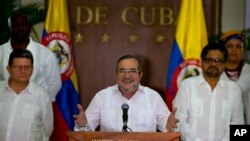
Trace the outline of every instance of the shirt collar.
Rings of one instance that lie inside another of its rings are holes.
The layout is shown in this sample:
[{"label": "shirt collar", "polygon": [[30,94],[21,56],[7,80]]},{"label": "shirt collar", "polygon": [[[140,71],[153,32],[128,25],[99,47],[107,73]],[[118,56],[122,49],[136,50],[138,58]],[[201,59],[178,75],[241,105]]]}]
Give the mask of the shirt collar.
[{"label": "shirt collar", "polygon": [[[32,95],[35,93],[35,88],[34,90],[33,84],[30,80],[29,83],[27,87],[23,90],[22,91],[22,92],[26,92]],[[8,83],[8,81],[5,81],[5,87],[3,88],[8,89],[12,90]]]},{"label": "shirt collar", "polygon": [[[145,93],[143,87],[142,88],[141,84],[139,84],[139,87],[137,91],[136,92],[136,93],[140,92],[141,93]],[[121,93],[119,90],[118,85],[117,83],[114,88],[114,92],[117,93]]]},{"label": "shirt collar", "polygon": [[[34,42],[30,36],[29,39],[29,44],[28,44],[26,49],[30,50],[31,48],[32,50],[32,47],[34,43]],[[9,43],[8,47],[12,50],[13,50],[11,44],[11,39],[9,39],[7,43],[8,45]]]},{"label": "shirt collar", "polygon": [[30,50],[33,48],[31,47],[35,45],[33,45],[34,43],[31,37],[28,39],[30,40],[28,46],[27,44],[27,48],[25,49]]},{"label": "shirt collar", "polygon": [[[202,72],[198,77],[197,75],[198,79],[197,84],[200,85],[205,84],[203,83],[207,83],[207,82],[204,78]],[[220,76],[219,82],[218,80],[217,86],[225,87],[225,79],[221,77]]]}]

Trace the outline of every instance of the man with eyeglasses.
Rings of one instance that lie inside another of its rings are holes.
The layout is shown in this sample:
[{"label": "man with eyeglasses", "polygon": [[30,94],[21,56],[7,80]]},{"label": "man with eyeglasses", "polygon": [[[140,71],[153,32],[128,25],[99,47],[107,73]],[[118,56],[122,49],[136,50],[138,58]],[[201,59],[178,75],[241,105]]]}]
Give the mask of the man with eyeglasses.
[{"label": "man with eyeglasses", "polygon": [[[76,124],[75,131],[84,130],[95,130],[100,124],[100,131],[120,131],[149,132],[153,132],[158,130],[163,132],[166,131],[172,132],[176,126],[177,120],[174,115],[176,111],[175,108],[171,114],[165,103],[159,94],[155,91],[147,87],[140,85],[140,82],[143,74],[142,69],[142,65],[140,61],[134,56],[130,55],[125,55],[117,61],[115,73],[117,84],[113,86],[109,87],[98,92],[95,96],[94,96],[85,113],[82,107],[78,104],[79,111],[79,115],[74,115]],[[123,112],[122,107],[123,104],[127,105],[127,120],[126,124],[128,130],[124,129]]]},{"label": "man with eyeglasses", "polygon": [[32,54],[34,59],[34,71],[31,77],[31,81],[32,80],[43,87],[50,94],[51,102],[55,101],[57,95],[60,89],[62,84],[61,81],[61,76],[60,69],[58,63],[58,61],[54,53],[48,48],[37,42],[33,41],[31,37],[29,36],[31,31],[31,25],[29,20],[27,16],[22,13],[18,12],[15,12],[10,18],[8,22],[9,22],[10,34],[10,40],[2,45],[0,47],[0,80],[8,80],[9,76],[8,71],[7,73],[6,66],[8,65],[8,61],[10,53],[14,50],[18,48],[22,48],[31,51]]},{"label": "man with eyeglasses", "polygon": [[180,120],[179,125],[179,129],[182,134],[182,139],[185,141],[229,141],[230,125],[237,124],[244,124],[243,109],[242,99],[241,97],[242,93],[240,88],[233,82],[223,78],[221,76],[225,68],[225,65],[228,54],[227,50],[222,43],[210,43],[204,47],[201,53],[201,61],[202,73],[198,76],[192,77],[184,80],[179,87],[177,94],[173,102],[173,106],[177,108],[176,117]]},{"label": "man with eyeglasses", "polygon": [[7,68],[6,68],[10,76],[8,80],[4,81],[0,81],[0,140],[3,141],[48,141],[51,134],[53,130],[53,115],[52,104],[49,95],[45,89],[29,80],[33,72],[33,58],[31,52],[27,50],[19,48],[14,50],[10,55]]}]

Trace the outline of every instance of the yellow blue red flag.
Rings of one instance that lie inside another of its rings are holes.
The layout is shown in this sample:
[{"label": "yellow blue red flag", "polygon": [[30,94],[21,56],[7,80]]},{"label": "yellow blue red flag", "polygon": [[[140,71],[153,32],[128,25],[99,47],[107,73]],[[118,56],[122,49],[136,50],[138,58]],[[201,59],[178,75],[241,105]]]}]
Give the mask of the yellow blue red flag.
[{"label": "yellow blue red flag", "polygon": [[54,115],[54,130],[52,134],[51,141],[69,141],[66,135],[66,131],[73,130],[74,126],[74,121],[73,114],[78,114],[77,104],[79,103],[79,99],[77,83],[76,74],[73,63],[72,50],[72,43],[71,39],[69,21],[68,17],[67,2],[66,0],[48,0],[48,9],[45,22],[45,25],[42,37],[42,44],[51,49],[56,55],[61,72],[62,83],[62,87],[56,97],[56,101],[53,105]]},{"label": "yellow blue red flag", "polygon": [[166,98],[166,102],[170,110],[172,110],[172,102],[177,92],[179,83],[186,78],[196,75],[199,75],[201,71],[200,64],[200,54],[203,47],[208,43],[206,26],[203,8],[202,0],[182,0],[179,15],[177,20],[177,24],[175,36],[175,40],[173,43],[169,64],[168,71],[167,81]]}]

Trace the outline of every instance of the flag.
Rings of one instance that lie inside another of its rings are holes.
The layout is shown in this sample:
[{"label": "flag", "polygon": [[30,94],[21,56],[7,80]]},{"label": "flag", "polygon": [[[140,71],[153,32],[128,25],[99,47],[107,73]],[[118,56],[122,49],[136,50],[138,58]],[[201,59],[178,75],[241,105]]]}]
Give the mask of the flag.
[{"label": "flag", "polygon": [[48,8],[46,17],[45,21],[45,25],[42,37],[42,44],[43,44],[55,53],[56,57],[57,57],[60,68],[62,81],[62,87],[56,97],[55,103],[53,103],[54,117],[54,130],[52,134],[51,141],[69,141],[66,135],[66,131],[73,130],[74,126],[74,121],[73,114],[77,114],[78,110],[76,105],[79,103],[79,99],[77,83],[76,74],[73,63],[72,50],[72,46],[69,23],[67,5],[67,0],[48,0]]},{"label": "flag", "polygon": [[179,83],[186,78],[196,75],[199,75],[201,71],[200,64],[200,54],[203,47],[208,43],[207,38],[207,33],[204,14],[203,11],[203,7],[202,0],[182,0],[179,15],[178,15],[176,31],[172,49],[169,63],[167,79],[166,98],[166,102],[171,112],[172,110],[172,102],[177,92]]}]

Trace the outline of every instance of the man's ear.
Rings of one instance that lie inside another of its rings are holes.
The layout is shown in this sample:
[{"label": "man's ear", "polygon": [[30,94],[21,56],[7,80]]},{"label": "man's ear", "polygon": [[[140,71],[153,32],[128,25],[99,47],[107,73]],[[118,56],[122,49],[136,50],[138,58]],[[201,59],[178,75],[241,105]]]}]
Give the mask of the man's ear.
[{"label": "man's ear", "polygon": [[7,66],[6,67],[6,68],[10,75],[10,71],[11,69],[9,65]]},{"label": "man's ear", "polygon": [[139,75],[140,79],[141,79],[143,75],[143,72],[140,72],[140,77]]}]

